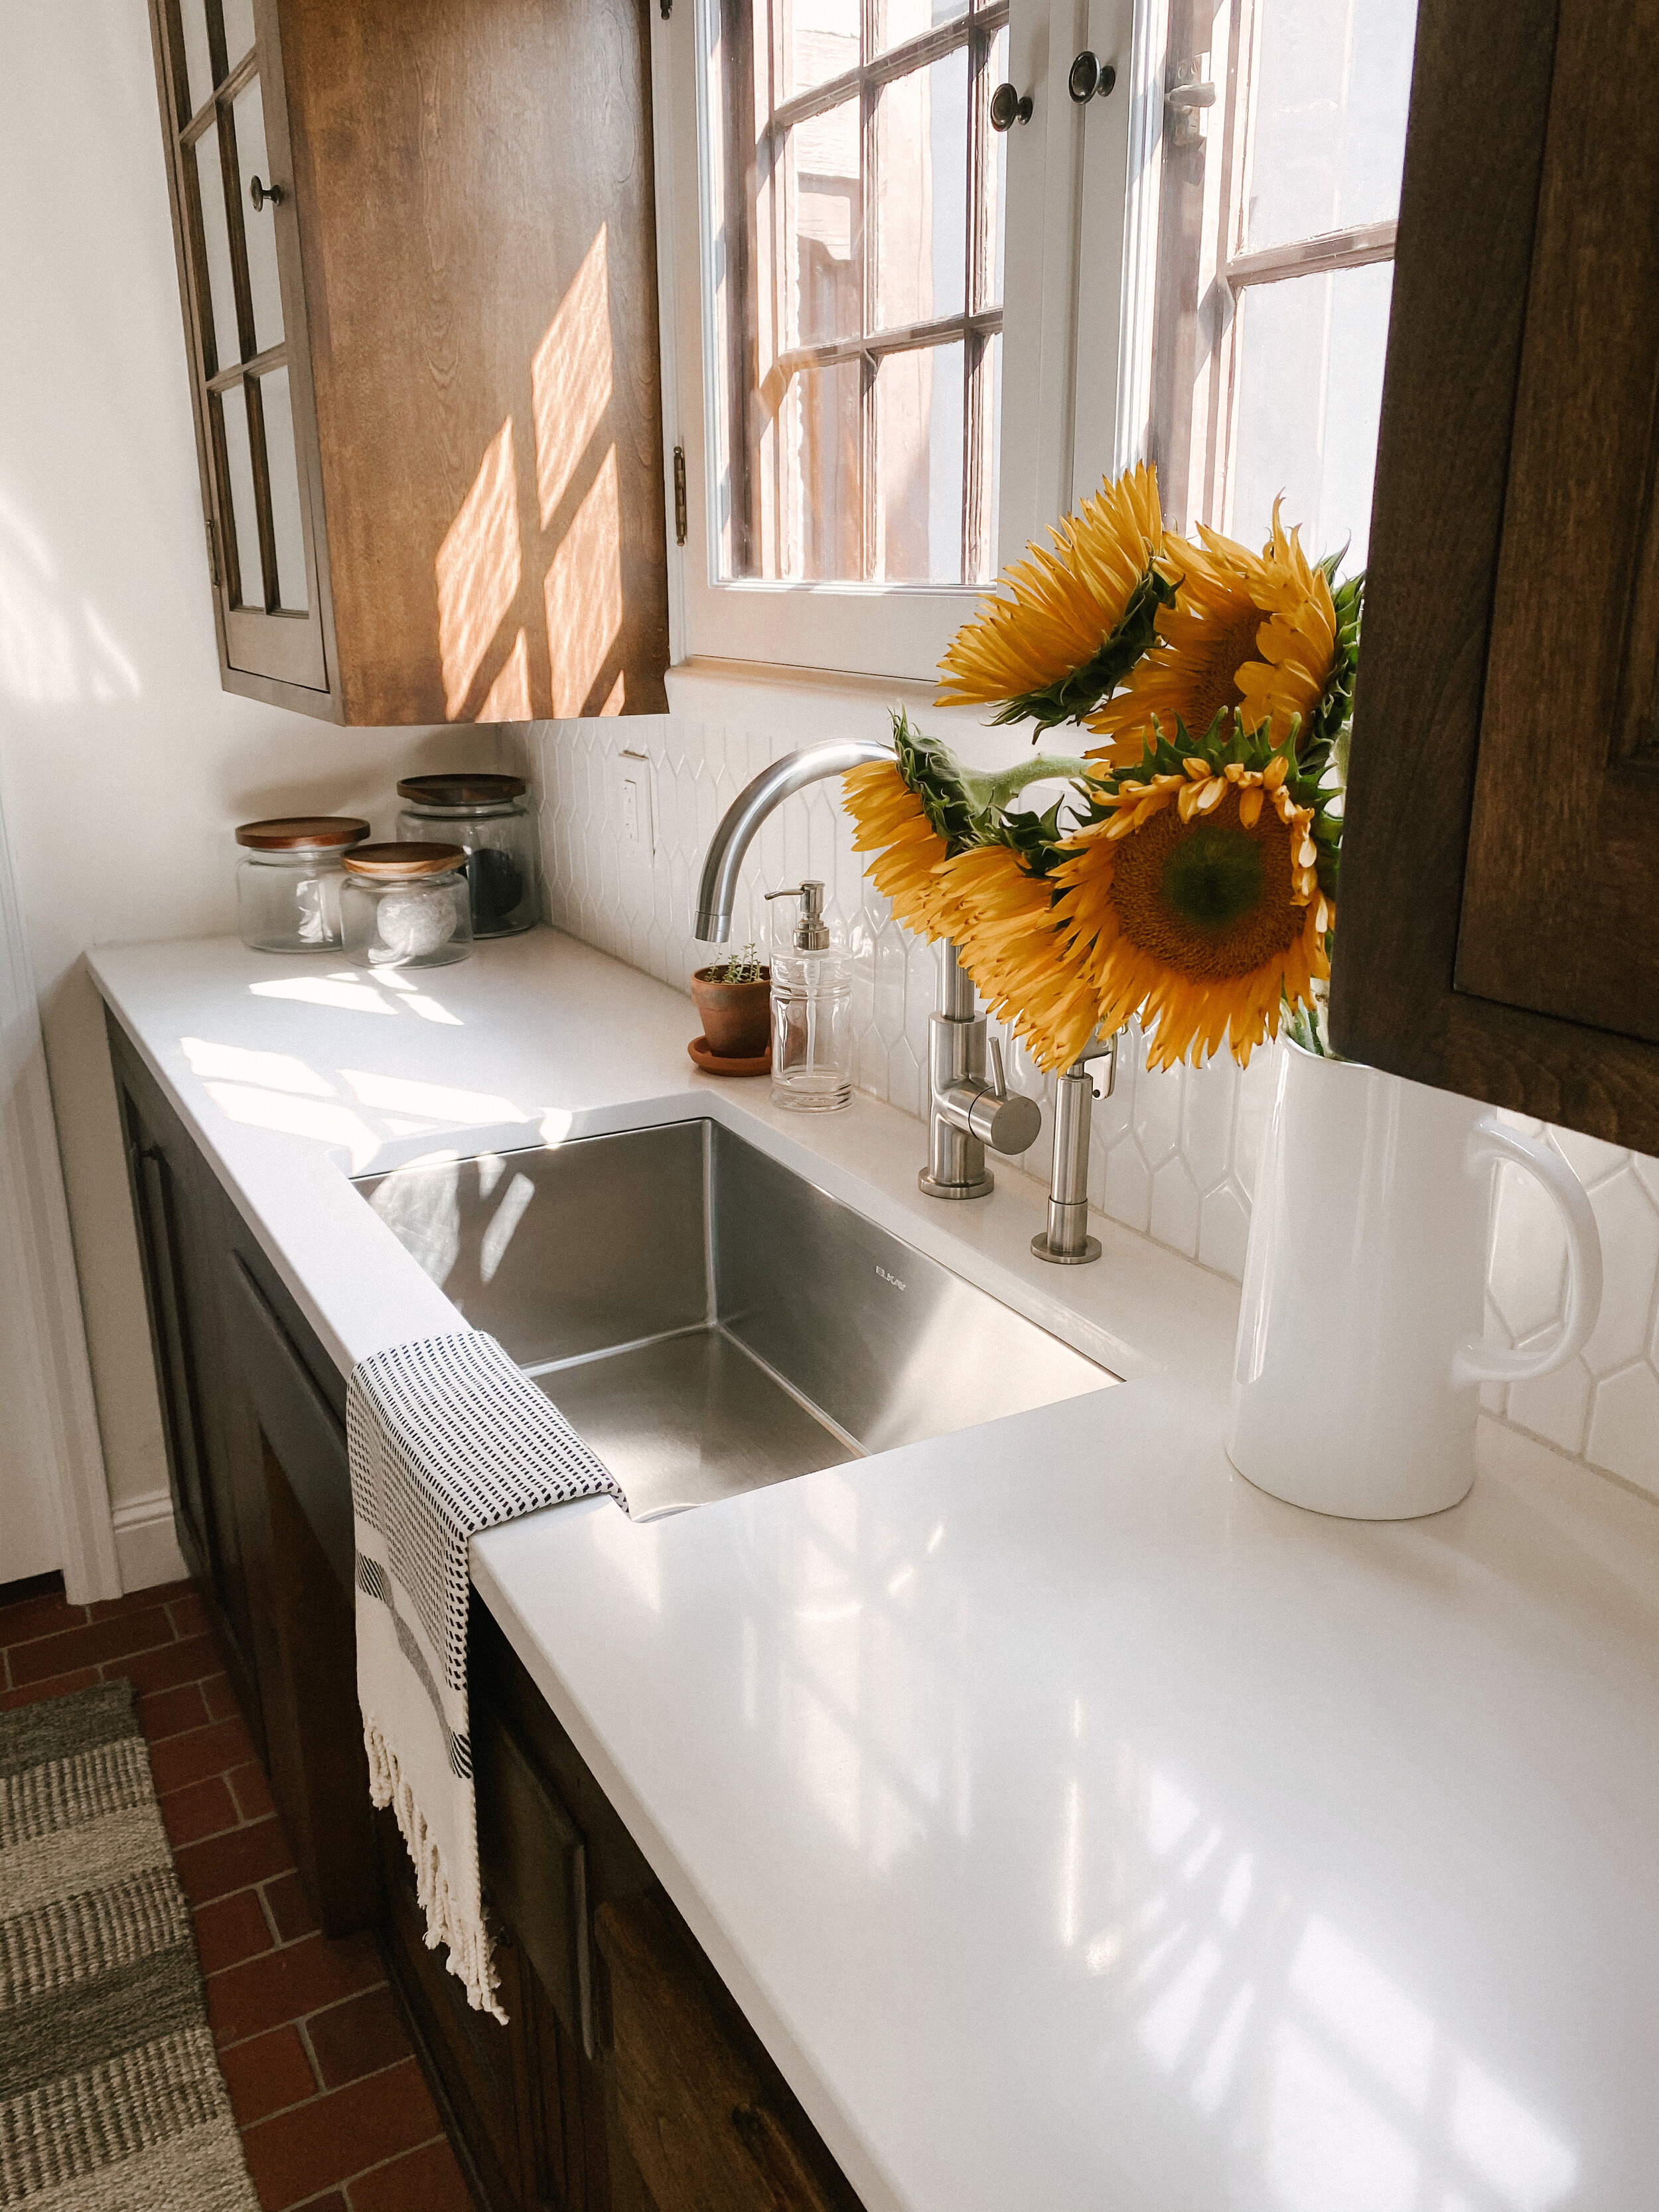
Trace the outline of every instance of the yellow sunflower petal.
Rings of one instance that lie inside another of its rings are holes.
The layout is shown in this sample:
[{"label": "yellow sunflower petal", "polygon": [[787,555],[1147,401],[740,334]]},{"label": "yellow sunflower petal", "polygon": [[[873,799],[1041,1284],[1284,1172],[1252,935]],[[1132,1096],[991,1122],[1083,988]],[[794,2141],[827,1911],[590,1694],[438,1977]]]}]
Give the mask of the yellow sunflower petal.
[{"label": "yellow sunflower petal", "polygon": [[940,664],[939,704],[1000,704],[1061,683],[1095,658],[1121,619],[1164,538],[1155,471],[1142,464],[1111,482],[1051,531],[1054,551],[1034,545],[1005,572],[977,616],[958,630]]}]

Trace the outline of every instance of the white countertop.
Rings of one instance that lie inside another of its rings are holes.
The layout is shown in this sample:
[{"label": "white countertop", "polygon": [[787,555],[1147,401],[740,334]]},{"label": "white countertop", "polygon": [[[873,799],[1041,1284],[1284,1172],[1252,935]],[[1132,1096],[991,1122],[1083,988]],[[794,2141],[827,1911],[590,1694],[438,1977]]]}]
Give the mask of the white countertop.
[{"label": "white countertop", "polygon": [[940,1206],[915,1192],[920,1125],[867,1099],[832,1118],[777,1113],[763,1086],[699,1077],[683,1054],[696,1018],[680,996],[568,939],[540,930],[403,992],[312,963],[282,963],[223,940],[100,951],[92,963],[101,988],[337,1360],[455,1324],[455,1315],[344,1178],[443,1146],[465,1152],[708,1113],[1131,1378],[1125,1387],[643,1525],[599,1500],[529,1517],[474,1541],[474,1580],[872,2212],[1643,2212],[1659,2204],[1659,2117],[1650,2081],[1659,1992],[1659,1514],[1504,1430],[1484,1433],[1482,1475],[1463,1506],[1414,1525],[1338,1524],[1267,1499],[1231,1473],[1219,1442],[1237,1289],[1110,1224],[1099,1266],[1058,1271],[1029,1258],[1038,1195],[1012,1175],[984,1205]]}]

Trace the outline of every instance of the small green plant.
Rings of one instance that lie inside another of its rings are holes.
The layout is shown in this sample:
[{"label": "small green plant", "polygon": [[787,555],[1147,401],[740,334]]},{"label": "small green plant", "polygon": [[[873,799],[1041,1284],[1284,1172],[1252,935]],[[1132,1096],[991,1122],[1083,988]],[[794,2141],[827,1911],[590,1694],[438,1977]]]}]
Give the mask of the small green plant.
[{"label": "small green plant", "polygon": [[762,964],[753,941],[744,946],[742,952],[730,955],[724,962],[713,964],[707,971],[710,981],[731,984],[754,982],[762,981]]}]

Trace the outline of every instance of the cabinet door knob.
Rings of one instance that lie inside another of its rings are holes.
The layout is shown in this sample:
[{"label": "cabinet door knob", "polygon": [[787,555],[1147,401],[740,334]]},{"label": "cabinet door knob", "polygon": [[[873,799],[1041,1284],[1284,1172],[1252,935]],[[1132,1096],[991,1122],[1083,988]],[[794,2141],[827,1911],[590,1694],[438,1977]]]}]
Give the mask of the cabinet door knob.
[{"label": "cabinet door knob", "polygon": [[268,202],[273,205],[280,205],[285,196],[283,187],[275,184],[264,185],[257,173],[251,178],[249,190],[250,198],[255,212],[260,212]]},{"label": "cabinet door knob", "polygon": [[1073,101],[1082,104],[1095,97],[1108,98],[1115,88],[1116,79],[1115,68],[1109,64],[1102,65],[1092,51],[1085,49],[1076,57],[1068,73],[1067,88]]},{"label": "cabinet door knob", "polygon": [[1021,97],[1012,82],[1005,82],[995,88],[990,100],[990,118],[994,130],[999,132],[1007,132],[1016,122],[1023,124],[1030,121],[1033,110],[1033,99],[1029,94]]}]

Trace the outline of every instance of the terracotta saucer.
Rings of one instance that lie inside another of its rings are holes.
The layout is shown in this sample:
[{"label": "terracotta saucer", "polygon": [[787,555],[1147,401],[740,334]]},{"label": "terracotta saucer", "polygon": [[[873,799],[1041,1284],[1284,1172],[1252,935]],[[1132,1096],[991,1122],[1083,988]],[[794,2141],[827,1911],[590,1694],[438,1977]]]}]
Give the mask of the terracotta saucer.
[{"label": "terracotta saucer", "polygon": [[700,1035],[688,1044],[688,1052],[694,1063],[703,1071],[718,1076],[734,1077],[755,1077],[769,1073],[771,1064],[770,1048],[761,1055],[750,1057],[722,1057],[711,1052],[703,1036]]}]

